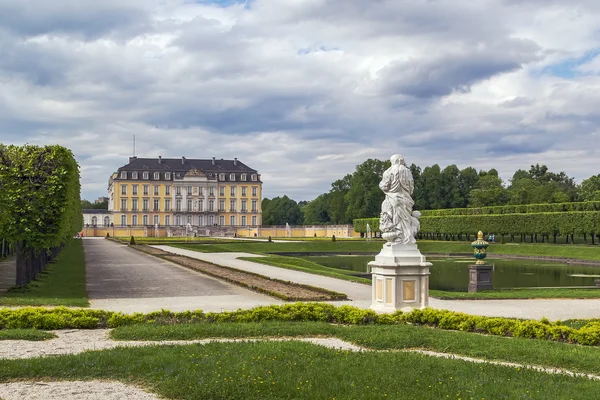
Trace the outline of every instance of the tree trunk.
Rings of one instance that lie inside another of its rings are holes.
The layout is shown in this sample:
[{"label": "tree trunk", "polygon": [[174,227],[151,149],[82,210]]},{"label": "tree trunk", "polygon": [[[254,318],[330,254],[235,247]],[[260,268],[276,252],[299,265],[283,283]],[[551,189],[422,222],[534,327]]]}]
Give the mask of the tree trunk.
[{"label": "tree trunk", "polygon": [[587,239],[587,235],[588,234],[584,233],[584,243],[587,244],[588,244]]},{"label": "tree trunk", "polygon": [[19,286],[25,285],[27,283],[26,270],[26,260],[25,253],[23,247],[23,242],[17,242],[16,247],[16,254],[17,252],[16,259],[16,285]]}]

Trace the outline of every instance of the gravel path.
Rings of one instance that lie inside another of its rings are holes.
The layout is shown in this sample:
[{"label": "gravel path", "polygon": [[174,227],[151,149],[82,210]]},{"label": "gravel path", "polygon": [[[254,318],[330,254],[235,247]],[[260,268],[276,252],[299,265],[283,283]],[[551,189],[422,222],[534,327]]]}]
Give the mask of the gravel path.
[{"label": "gravel path", "polygon": [[59,382],[17,382],[0,384],[0,398],[4,400],[21,400],[25,399],[32,400],[124,400],[128,399],[143,400],[158,400],[158,397],[133,386],[117,382],[105,381],[63,381]]}]

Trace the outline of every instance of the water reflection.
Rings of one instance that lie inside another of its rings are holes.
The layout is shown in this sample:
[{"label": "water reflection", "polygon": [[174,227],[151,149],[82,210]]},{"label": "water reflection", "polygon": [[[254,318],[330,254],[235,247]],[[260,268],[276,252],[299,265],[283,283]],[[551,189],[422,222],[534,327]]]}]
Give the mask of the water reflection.
[{"label": "water reflection", "polygon": [[[547,287],[594,286],[594,280],[600,278],[600,267],[583,266],[531,260],[495,259],[487,259],[488,263],[494,265],[493,276],[493,285],[495,289],[528,287]],[[427,258],[432,264],[430,280],[430,289],[449,291],[468,291],[468,265],[474,263],[474,259],[464,258]],[[312,256],[303,258],[330,267],[365,273],[367,270],[367,263],[373,260],[374,256]]]}]

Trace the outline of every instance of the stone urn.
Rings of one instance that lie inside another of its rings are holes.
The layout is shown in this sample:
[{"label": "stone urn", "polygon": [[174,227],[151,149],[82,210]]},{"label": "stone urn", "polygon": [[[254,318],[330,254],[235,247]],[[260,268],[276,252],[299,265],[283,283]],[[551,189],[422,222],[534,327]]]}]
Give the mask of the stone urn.
[{"label": "stone urn", "polygon": [[479,231],[477,235],[477,239],[471,245],[474,252],[474,256],[477,260],[476,264],[481,265],[485,264],[484,260],[487,255],[487,249],[490,244],[483,239],[483,232]]}]

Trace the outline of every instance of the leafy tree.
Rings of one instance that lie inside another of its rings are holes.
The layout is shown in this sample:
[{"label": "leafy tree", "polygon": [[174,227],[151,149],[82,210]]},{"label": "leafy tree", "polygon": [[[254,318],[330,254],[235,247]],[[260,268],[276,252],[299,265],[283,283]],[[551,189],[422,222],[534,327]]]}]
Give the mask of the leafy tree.
[{"label": "leafy tree", "polygon": [[383,161],[375,159],[369,159],[357,166],[355,171],[351,176],[349,184],[349,188],[345,196],[345,200],[347,204],[346,215],[346,221],[351,222],[354,218],[369,217],[374,217],[380,214],[380,208],[385,196],[378,186],[381,180],[384,172],[391,165],[390,161]]},{"label": "leafy tree", "polygon": [[85,210],[86,209],[108,210],[108,201],[106,201],[99,203],[93,203],[87,200],[83,199],[82,201],[81,199],[81,208]]},{"label": "leafy tree", "polygon": [[467,207],[469,200],[469,195],[471,191],[475,188],[479,180],[479,176],[475,168],[471,167],[467,167],[461,171],[458,179],[458,183],[460,192],[462,199],[462,203],[461,208]]},{"label": "leafy tree", "polygon": [[329,193],[328,213],[332,223],[337,224],[350,223],[346,216],[347,207],[348,207],[346,196],[350,188],[351,175],[348,174],[343,178],[334,182]]},{"label": "leafy tree", "polygon": [[422,201],[424,206],[423,209],[437,209],[446,207],[441,188],[441,171],[439,165],[435,164],[435,165],[424,168],[421,176],[423,192],[423,196]]},{"label": "leafy tree", "polygon": [[584,201],[596,201],[600,200],[600,174],[599,174],[583,180],[581,184],[581,190],[580,188],[581,195]]},{"label": "leafy tree", "polygon": [[303,220],[305,225],[326,224],[331,221],[328,212],[329,206],[329,193],[325,193],[320,195],[315,199],[300,209],[302,210],[303,216]]},{"label": "leafy tree", "polygon": [[469,199],[469,207],[481,207],[486,206],[501,205],[505,203],[506,191],[496,170],[493,169],[488,172],[483,174],[480,172],[480,178],[475,189],[470,192]]},{"label": "leafy tree", "polygon": [[463,207],[464,203],[464,198],[461,193],[459,179],[460,175],[460,171],[456,165],[450,165],[445,168],[441,172],[440,178],[441,188],[440,187],[441,196],[444,201],[444,208],[452,208]]},{"label": "leafy tree", "polygon": [[302,223],[302,214],[298,205],[297,202],[284,195],[283,197],[276,197],[270,200],[266,199],[263,200],[262,205],[267,207],[263,209],[263,223],[266,225],[284,225],[288,223],[291,225],[297,225]]}]

